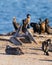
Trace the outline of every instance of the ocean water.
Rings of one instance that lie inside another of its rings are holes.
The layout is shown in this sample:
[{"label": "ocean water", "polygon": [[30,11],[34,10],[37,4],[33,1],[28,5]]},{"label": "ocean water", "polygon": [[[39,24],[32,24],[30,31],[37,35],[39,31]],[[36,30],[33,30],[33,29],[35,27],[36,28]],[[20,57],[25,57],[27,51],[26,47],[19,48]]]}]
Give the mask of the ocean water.
[{"label": "ocean water", "polygon": [[0,33],[6,33],[10,32],[14,30],[12,23],[12,20],[15,15],[16,18],[18,23],[19,21],[20,25],[22,23],[22,19],[26,18],[26,14],[30,13],[31,15],[31,22],[38,22],[39,20],[37,19],[42,18],[43,21],[45,18],[48,18],[50,22],[49,25],[52,26],[52,0],[0,0]]}]

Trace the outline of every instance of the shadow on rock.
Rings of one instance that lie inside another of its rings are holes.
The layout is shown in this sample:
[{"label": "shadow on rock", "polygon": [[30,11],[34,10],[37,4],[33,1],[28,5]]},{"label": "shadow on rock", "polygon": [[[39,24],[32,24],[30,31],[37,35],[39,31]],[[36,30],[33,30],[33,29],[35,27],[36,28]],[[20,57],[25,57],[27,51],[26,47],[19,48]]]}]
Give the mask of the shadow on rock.
[{"label": "shadow on rock", "polygon": [[40,48],[30,48],[28,49],[35,50],[41,50],[42,52],[42,49]]},{"label": "shadow on rock", "polygon": [[39,59],[41,61],[47,61],[52,62],[52,60],[51,60]]}]

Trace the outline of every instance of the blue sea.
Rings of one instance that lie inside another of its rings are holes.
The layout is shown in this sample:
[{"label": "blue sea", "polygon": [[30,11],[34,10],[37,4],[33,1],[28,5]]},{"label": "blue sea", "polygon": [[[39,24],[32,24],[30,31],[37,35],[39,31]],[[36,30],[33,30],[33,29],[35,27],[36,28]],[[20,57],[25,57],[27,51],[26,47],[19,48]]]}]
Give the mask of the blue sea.
[{"label": "blue sea", "polygon": [[52,0],[0,0],[0,34],[3,33],[7,33],[13,31],[14,29],[12,22],[13,17],[15,16],[17,20],[17,23],[18,21],[21,25],[22,23],[22,19],[26,18],[26,14],[29,14],[27,13],[31,14],[31,22],[37,22],[38,24],[39,20],[37,19],[42,18],[42,20],[45,20],[45,18],[48,18],[50,22],[49,25],[52,26]]}]

